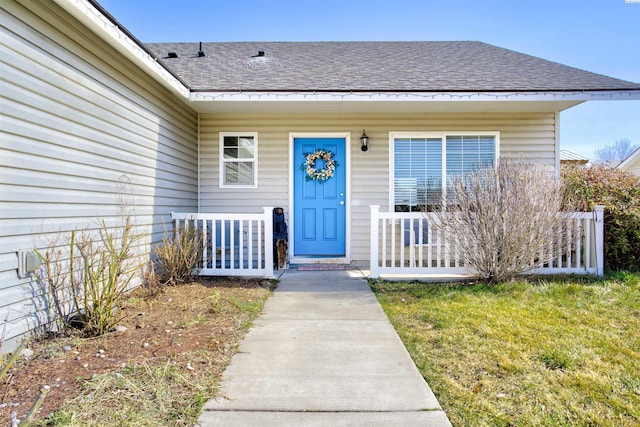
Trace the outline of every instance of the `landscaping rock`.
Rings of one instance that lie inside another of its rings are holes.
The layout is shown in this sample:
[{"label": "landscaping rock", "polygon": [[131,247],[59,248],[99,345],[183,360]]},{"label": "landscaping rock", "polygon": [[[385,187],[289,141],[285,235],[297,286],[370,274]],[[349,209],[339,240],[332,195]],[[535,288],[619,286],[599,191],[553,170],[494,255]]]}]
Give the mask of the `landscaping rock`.
[{"label": "landscaping rock", "polygon": [[20,355],[23,359],[28,360],[29,360],[33,357],[34,353],[34,351],[28,348],[23,348],[20,353]]}]

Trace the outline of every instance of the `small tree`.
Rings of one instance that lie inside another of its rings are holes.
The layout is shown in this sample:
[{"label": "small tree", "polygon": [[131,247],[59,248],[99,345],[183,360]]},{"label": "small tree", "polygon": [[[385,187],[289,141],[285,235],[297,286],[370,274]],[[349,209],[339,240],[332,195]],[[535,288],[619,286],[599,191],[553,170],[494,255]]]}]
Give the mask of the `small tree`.
[{"label": "small tree", "polygon": [[564,221],[558,214],[563,206],[563,194],[561,182],[549,167],[542,165],[528,164],[521,161],[502,159],[493,166],[481,169],[452,179],[447,190],[446,211],[439,215],[443,226],[464,262],[476,271],[482,279],[492,282],[504,281],[542,266],[547,261],[541,257],[550,240],[556,242],[564,233]]},{"label": "small tree", "polygon": [[621,162],[625,159],[638,148],[638,144],[632,144],[629,139],[621,139],[612,144],[595,150],[594,154],[597,161],[602,162]]}]

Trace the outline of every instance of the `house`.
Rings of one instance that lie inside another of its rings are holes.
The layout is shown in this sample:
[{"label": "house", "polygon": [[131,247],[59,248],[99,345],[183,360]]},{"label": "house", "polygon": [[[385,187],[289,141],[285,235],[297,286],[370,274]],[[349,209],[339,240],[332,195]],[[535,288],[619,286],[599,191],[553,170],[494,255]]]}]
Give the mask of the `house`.
[{"label": "house", "polygon": [[640,148],[638,148],[633,152],[625,159],[618,165],[617,164],[616,168],[627,172],[630,172],[636,175],[640,176]]},{"label": "house", "polygon": [[560,158],[560,165],[580,165],[584,166],[589,163],[589,159],[568,150],[560,150],[559,154]]},{"label": "house", "polygon": [[239,265],[255,262],[270,269],[266,246],[253,246],[253,236],[266,241],[270,225],[247,215],[270,214],[270,207],[283,207],[289,224],[289,255],[293,262],[331,262],[368,264],[372,251],[372,212],[377,209],[409,214],[431,207],[449,176],[501,157],[518,157],[559,168],[559,112],[585,101],[640,99],[640,85],[591,73],[479,42],[182,43],[142,44],[94,0],[10,0],[0,3],[2,46],[0,93],[1,106],[0,319],[7,352],[22,334],[45,323],[46,298],[41,285],[31,274],[33,250],[58,233],[94,225],[97,217],[112,225],[124,212],[149,234],[142,250],[148,251],[172,224],[172,213],[206,214],[212,241],[210,268],[232,266]]}]

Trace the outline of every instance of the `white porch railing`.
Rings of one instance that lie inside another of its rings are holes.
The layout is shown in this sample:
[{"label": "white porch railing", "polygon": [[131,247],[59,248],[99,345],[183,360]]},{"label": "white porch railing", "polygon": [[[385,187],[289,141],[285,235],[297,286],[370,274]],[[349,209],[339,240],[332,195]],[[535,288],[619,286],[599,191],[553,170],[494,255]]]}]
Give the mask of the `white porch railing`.
[{"label": "white porch railing", "polygon": [[[370,278],[377,278],[383,275],[399,275],[406,274],[426,276],[433,275],[455,275],[459,274],[474,275],[474,271],[466,265],[457,252],[453,239],[448,239],[445,230],[434,225],[439,223],[435,213],[415,212],[408,213],[380,212],[378,205],[371,205],[370,257]],[[540,254],[540,259],[548,260],[541,266],[530,273],[549,274],[567,273],[603,275],[604,249],[603,206],[598,206],[591,212],[584,212],[563,214],[566,218],[570,238],[555,242],[550,241],[544,254]]]},{"label": "white porch railing", "polygon": [[200,276],[245,276],[274,278],[273,253],[273,207],[264,207],[264,212],[260,214],[218,213],[172,213],[175,229],[178,233],[185,222],[193,224],[203,235],[203,252],[202,259],[198,266]]}]

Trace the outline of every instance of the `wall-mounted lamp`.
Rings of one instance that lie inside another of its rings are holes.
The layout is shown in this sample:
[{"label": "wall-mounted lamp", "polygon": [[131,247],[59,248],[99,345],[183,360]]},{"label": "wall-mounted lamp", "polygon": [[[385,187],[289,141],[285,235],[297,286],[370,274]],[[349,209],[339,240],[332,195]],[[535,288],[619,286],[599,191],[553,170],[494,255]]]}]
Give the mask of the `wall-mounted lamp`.
[{"label": "wall-mounted lamp", "polygon": [[361,146],[361,150],[363,151],[367,151],[368,149],[368,141],[369,137],[366,134],[364,128],[363,131],[361,138],[360,136]]}]

